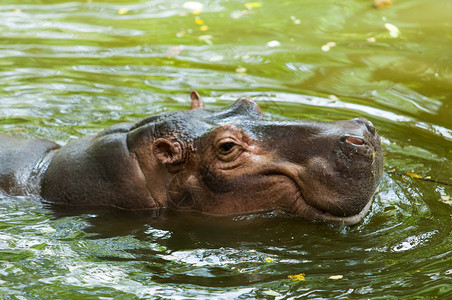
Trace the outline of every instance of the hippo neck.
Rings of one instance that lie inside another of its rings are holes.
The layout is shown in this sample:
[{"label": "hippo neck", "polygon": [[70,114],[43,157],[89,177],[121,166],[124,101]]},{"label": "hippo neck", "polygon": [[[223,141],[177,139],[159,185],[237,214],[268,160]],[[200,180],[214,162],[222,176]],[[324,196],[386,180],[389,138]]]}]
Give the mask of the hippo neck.
[{"label": "hippo neck", "polygon": [[38,162],[33,168],[28,179],[28,183],[26,186],[26,194],[33,194],[39,195],[40,193],[42,182],[43,182],[45,173],[52,160],[52,159],[59,149],[54,149],[45,153]]}]

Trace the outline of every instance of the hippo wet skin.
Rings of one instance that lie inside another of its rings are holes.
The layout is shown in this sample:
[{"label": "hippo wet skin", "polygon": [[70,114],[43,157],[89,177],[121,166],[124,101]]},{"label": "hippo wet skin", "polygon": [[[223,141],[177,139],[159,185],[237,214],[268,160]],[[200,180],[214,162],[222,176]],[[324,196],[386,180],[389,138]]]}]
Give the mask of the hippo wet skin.
[{"label": "hippo wet skin", "polygon": [[364,118],[331,122],[299,121],[266,121],[258,105],[246,97],[221,110],[205,110],[198,93],[191,92],[191,110],[170,112],[149,117],[137,123],[124,123],[110,127],[96,135],[75,140],[62,147],[48,140],[30,140],[0,135],[0,190],[11,195],[39,194],[46,202],[68,206],[108,206],[131,210],[149,210],[163,208],[197,211],[208,214],[227,215],[282,210],[309,220],[317,220],[352,225],[361,221],[369,209],[383,172],[383,161],[380,140],[372,124]]}]

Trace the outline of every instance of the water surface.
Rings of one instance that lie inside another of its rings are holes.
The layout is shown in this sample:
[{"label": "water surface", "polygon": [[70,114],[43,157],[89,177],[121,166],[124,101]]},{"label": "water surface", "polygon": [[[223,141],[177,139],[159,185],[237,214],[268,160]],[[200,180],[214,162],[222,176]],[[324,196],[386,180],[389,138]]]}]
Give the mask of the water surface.
[{"label": "water surface", "polygon": [[[447,298],[452,296],[452,102],[452,1],[393,0],[394,6],[377,11],[368,1],[352,0],[204,1],[201,11],[196,11],[184,1],[123,1],[3,0],[0,5],[0,132],[28,138],[48,138],[62,144],[119,122],[134,121],[159,112],[188,108],[188,92],[198,90],[210,108],[225,106],[238,97],[247,96],[257,101],[269,119],[297,119],[332,120],[366,117],[376,125],[385,147],[385,175],[371,211],[359,226],[349,227],[315,224],[273,214],[227,218],[209,218],[195,214],[170,213],[165,215],[137,214],[111,210],[98,211],[57,209],[43,204],[35,197],[12,197],[0,194],[0,297],[6,299],[128,299],[147,298],[200,299],[205,298],[228,299],[272,298],[283,299],[412,299]],[[305,281],[293,281],[287,276],[304,273]]]}]

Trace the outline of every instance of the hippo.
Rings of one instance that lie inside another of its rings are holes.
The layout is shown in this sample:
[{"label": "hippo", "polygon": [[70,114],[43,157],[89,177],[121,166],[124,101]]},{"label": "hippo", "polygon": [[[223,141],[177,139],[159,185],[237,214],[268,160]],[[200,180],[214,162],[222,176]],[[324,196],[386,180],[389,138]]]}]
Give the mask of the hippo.
[{"label": "hippo", "polygon": [[93,136],[77,139],[62,146],[45,139],[29,139],[0,135],[0,190],[9,195],[39,195],[44,202],[67,207],[112,207],[128,210],[149,210],[168,209],[194,211],[214,215],[236,215],[275,211],[282,211],[306,220],[353,225],[361,222],[369,209],[383,173],[383,159],[380,139],[372,123],[363,118],[342,121],[324,122],[304,120],[290,121],[278,121],[266,120],[258,104],[248,98],[240,98],[225,109],[206,109],[198,93],[192,91],[190,110],[166,112],[148,117],[136,123],[121,123],[110,127]]}]

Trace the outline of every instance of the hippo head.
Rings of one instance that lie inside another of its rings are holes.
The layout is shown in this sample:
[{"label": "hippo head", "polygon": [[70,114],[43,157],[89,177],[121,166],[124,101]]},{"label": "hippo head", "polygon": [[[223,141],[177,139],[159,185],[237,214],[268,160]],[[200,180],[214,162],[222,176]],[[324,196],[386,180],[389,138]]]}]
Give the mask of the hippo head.
[{"label": "hippo head", "polygon": [[361,221],[369,209],[382,175],[382,154],[380,140],[372,124],[365,119],[361,118],[346,121],[326,122],[304,121],[266,121],[258,105],[247,98],[242,98],[223,110],[205,110],[197,92],[192,92],[192,111],[172,112],[150,117],[136,124],[129,133],[127,142],[131,153],[136,156],[152,196],[160,205],[180,210],[190,210],[219,215],[241,214],[277,210],[282,210],[309,220],[323,220],[328,222],[352,225]]}]

